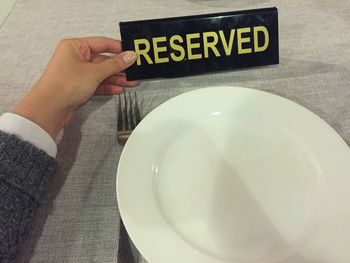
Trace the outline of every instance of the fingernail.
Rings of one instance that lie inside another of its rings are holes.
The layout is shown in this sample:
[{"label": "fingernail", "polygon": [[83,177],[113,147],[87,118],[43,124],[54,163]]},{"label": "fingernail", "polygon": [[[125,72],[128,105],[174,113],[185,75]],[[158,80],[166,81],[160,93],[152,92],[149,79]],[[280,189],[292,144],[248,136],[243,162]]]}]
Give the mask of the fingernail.
[{"label": "fingernail", "polygon": [[126,51],[125,53],[124,51],[123,58],[125,63],[128,64],[132,64],[136,61],[137,57],[137,54],[133,51]]}]

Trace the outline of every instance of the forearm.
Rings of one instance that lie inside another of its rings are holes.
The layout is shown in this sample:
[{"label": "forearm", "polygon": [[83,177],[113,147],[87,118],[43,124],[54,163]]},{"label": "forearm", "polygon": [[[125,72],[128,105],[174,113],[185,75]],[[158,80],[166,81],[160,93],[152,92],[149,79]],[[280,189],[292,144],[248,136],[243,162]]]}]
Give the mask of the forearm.
[{"label": "forearm", "polygon": [[50,180],[54,174],[56,165],[55,160],[44,152],[25,142],[12,135],[9,135],[0,131],[0,262],[7,261],[11,262],[15,257],[19,245],[26,233],[36,211],[47,189]]},{"label": "forearm", "polygon": [[56,93],[61,89],[61,87],[57,87],[55,92],[48,90],[45,86],[41,86],[38,84],[32,88],[32,89],[14,108],[12,112],[21,116],[35,123],[47,132],[52,138],[56,138],[59,132],[69,121],[71,119],[73,110],[68,107],[61,106],[60,100],[65,100],[60,98]]},{"label": "forearm", "polygon": [[[60,42],[44,73],[28,94],[11,111],[36,125],[32,125],[21,121],[21,126],[3,124],[2,130],[12,134],[16,134],[21,138],[25,139],[22,130],[29,131],[18,127],[28,127],[33,131],[27,139],[33,144],[22,141],[15,136],[0,132],[0,262],[12,262],[20,243],[24,236],[45,192],[49,182],[55,171],[56,164],[54,159],[48,155],[55,156],[57,148],[51,146],[59,131],[69,123],[75,110],[86,103],[93,94],[119,94],[123,92],[123,87],[135,87],[139,82],[127,81],[125,76],[119,74],[134,63],[137,57],[136,53],[132,51],[122,51],[121,41],[100,37],[85,38],[64,40]],[[46,149],[48,154],[32,145]],[[43,131],[37,130],[34,126],[40,127]],[[108,57],[105,53],[112,55]]]}]

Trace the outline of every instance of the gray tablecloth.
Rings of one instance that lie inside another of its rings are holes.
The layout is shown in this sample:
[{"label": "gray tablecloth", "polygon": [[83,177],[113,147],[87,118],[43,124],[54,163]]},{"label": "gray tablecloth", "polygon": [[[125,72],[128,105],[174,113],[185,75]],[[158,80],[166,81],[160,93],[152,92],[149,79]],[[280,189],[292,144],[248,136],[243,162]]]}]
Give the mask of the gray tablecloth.
[{"label": "gray tablecloth", "polygon": [[[142,0],[105,0],[101,1],[83,0],[20,0],[0,31],[0,112],[8,110],[31,86],[41,73],[58,41],[62,38],[96,35],[100,35],[119,38],[118,22],[122,21],[185,15],[274,6],[279,7],[280,35],[280,65],[259,68],[168,80],[145,81],[137,88],[138,96],[142,101],[142,112],[146,113],[169,98],[190,90],[205,87],[223,85],[235,85],[268,91],[288,98],[304,106],[317,114],[329,123],[346,141],[350,144],[350,5],[348,0],[329,1],[323,0],[293,0],[289,1],[249,0]],[[20,258],[24,262],[116,262],[129,263],[122,259],[116,259],[119,245],[119,215],[116,202],[115,183],[115,175],[119,157],[122,149],[116,142],[116,112],[117,100],[113,97],[101,96],[94,98],[78,112],[74,121],[66,130],[65,137],[59,148],[58,158],[60,165],[59,172],[51,187],[46,205],[41,209],[31,232],[31,240],[26,243]]]}]

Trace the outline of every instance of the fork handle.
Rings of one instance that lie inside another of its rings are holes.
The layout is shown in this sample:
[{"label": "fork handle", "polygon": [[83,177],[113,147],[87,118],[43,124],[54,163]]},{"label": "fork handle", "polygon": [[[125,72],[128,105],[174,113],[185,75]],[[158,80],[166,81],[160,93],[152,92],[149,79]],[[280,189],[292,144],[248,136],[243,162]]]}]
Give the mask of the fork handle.
[{"label": "fork handle", "polygon": [[131,131],[120,131],[122,132],[117,132],[117,139],[119,144],[123,146],[124,146],[129,137],[131,133]]}]

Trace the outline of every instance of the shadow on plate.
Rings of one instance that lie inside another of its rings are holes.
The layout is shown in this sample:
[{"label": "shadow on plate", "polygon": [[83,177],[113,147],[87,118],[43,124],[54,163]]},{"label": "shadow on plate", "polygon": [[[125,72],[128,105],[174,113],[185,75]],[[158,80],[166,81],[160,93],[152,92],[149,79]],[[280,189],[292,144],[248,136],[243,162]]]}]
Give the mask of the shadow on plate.
[{"label": "shadow on plate", "polygon": [[[223,202],[222,198],[226,198],[222,188],[213,193],[213,206],[206,216],[211,221],[210,225],[218,225],[212,240],[219,247],[226,249],[226,256],[216,254],[216,252],[205,246],[200,239],[196,239],[183,231],[189,226],[200,220],[203,215],[203,210],[193,207],[192,214],[186,213],[182,213],[180,216],[172,214],[173,203],[164,203],[162,196],[169,198],[169,192],[171,192],[174,184],[179,184],[179,179],[172,175],[167,183],[169,188],[163,187],[159,173],[165,168],[157,165],[157,173],[154,178],[154,193],[158,208],[163,217],[176,234],[185,242],[205,254],[210,255],[217,259],[221,258],[223,262],[231,262],[233,258],[227,256],[232,253],[233,246],[239,250],[249,253],[249,251],[244,251],[245,242],[249,243],[249,248],[256,237],[254,227],[266,237],[273,239],[277,245],[269,244],[267,249],[273,249],[274,251],[285,250],[286,252],[281,255],[276,262],[285,263],[325,263],[325,262],[308,259],[293,249],[291,244],[289,244],[267,216],[264,210],[252,194],[249,189],[226,160],[222,155],[220,166],[223,171],[218,171],[218,174],[227,174],[234,182],[234,187],[239,189],[237,193],[237,197],[229,207],[219,207],[228,203],[226,199]],[[182,119],[172,119],[164,123],[158,123],[156,127],[151,128],[155,130],[162,130],[162,132],[157,133],[159,145],[165,145],[159,148],[154,158],[162,162],[169,164],[169,160],[165,159],[167,155],[168,147],[167,142],[170,140],[174,142],[178,140],[183,140],[184,133],[172,132],[166,132],[183,130],[184,127],[191,129],[200,129],[202,134],[203,140],[207,142],[203,147],[212,151],[215,156],[215,143],[210,139],[213,138],[204,132],[201,127]],[[150,229],[159,227],[151,220],[147,220],[147,217],[134,216],[141,220],[139,223]],[[188,182],[188,185],[180,184],[184,187],[190,187],[194,193],[203,191],[207,188],[201,189],[194,189],[194,187],[201,187],[195,181]],[[136,207],[137,212],[130,208],[127,213],[132,214],[136,212],[137,215],[148,213],[147,206]],[[226,185],[225,178],[214,176],[214,184],[222,185]],[[234,217],[226,215],[225,211],[234,209],[238,211]],[[234,231],[219,227],[221,226],[230,225],[234,224]],[[264,240],[257,240],[256,247],[264,246]],[[150,129],[149,134],[144,134],[138,138],[142,137],[146,138],[154,135]],[[179,193],[173,192],[172,196],[169,200],[175,200]],[[191,196],[191,200],[203,200],[199,196],[195,197]],[[182,157],[185,152],[175,150]],[[237,236],[240,238],[244,237],[248,240],[237,240]],[[247,225],[247,219],[248,216],[252,219]],[[183,158],[192,158],[189,154]],[[174,165],[178,165],[177,161],[173,161]],[[210,161],[211,154],[207,157]],[[259,259],[253,257],[253,261]],[[242,249],[238,246],[243,245]],[[196,179],[200,180],[200,176]]]}]

